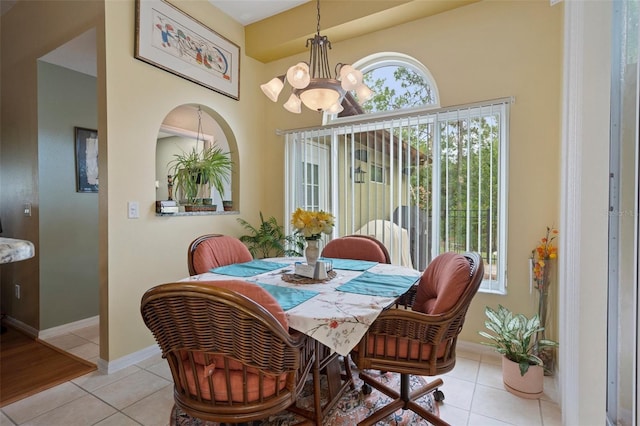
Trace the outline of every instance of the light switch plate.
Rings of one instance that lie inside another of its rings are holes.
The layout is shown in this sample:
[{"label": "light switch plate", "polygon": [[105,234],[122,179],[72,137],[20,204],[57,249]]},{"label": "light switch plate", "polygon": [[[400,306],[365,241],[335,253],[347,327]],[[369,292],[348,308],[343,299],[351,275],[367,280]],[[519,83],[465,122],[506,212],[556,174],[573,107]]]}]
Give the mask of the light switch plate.
[{"label": "light switch plate", "polygon": [[139,218],[139,203],[136,201],[132,201],[128,202],[128,218],[133,219],[135,218]]}]

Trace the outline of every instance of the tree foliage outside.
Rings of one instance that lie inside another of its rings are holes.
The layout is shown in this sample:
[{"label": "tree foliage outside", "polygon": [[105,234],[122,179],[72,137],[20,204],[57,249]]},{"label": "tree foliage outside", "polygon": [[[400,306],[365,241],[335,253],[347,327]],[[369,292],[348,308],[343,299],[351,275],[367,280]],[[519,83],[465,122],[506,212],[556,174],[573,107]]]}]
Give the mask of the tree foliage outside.
[{"label": "tree foliage outside", "polygon": [[372,70],[363,75],[363,82],[372,89],[374,93],[374,97],[362,106],[367,113],[397,110],[430,104],[434,104],[434,97],[432,93],[432,89],[426,80],[421,74],[410,68],[402,66],[384,66]]}]

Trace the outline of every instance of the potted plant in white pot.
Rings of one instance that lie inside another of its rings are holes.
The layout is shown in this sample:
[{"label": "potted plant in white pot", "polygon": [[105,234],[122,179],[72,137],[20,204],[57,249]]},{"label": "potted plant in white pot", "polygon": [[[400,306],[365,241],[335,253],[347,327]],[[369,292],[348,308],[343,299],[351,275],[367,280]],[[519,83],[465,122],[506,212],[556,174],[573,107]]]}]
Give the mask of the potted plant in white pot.
[{"label": "potted plant in white pot", "polygon": [[173,176],[173,182],[176,193],[180,190],[185,201],[186,210],[202,209],[209,210],[215,210],[214,206],[202,208],[205,199],[210,199],[210,188],[214,187],[223,197],[224,193],[224,182],[229,182],[232,166],[232,162],[229,153],[224,153],[219,147],[213,146],[198,151],[195,147],[190,151],[174,155],[174,159],[169,163],[170,172]]},{"label": "potted plant in white pot", "polygon": [[514,314],[500,304],[497,311],[487,306],[485,312],[487,319],[484,324],[492,334],[480,330],[479,334],[490,341],[481,343],[494,348],[498,353],[502,354],[503,383],[508,391],[518,396],[532,399],[539,398],[543,392],[543,380],[544,374],[543,361],[535,354],[543,348],[559,346],[557,342],[546,339],[536,341],[535,335],[542,330],[539,317],[535,315],[530,319],[522,314]]}]

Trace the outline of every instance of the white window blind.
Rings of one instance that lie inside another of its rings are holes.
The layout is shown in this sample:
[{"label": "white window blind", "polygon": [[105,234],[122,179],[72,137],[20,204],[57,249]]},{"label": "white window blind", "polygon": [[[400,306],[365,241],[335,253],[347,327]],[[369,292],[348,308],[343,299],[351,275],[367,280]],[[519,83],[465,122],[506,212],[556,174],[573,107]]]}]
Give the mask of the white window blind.
[{"label": "white window blind", "polygon": [[[502,293],[506,288],[506,223],[508,110],[509,98],[475,104],[434,110],[415,111],[410,114],[391,114],[383,118],[362,120],[310,129],[284,131],[286,147],[286,213],[288,218],[297,207],[332,212],[336,218],[334,233],[330,238],[357,233],[375,236],[387,246],[393,262],[423,270],[434,257],[443,252],[478,251],[485,262],[485,277],[481,290]],[[288,233],[294,232],[286,219]]]}]

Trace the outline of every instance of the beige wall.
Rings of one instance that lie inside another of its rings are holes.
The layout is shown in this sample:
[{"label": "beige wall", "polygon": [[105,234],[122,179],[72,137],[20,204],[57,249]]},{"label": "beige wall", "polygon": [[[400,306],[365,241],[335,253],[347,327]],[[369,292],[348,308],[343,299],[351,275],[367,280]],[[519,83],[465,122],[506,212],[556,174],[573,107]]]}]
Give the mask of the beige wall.
[{"label": "beige wall", "polygon": [[[109,289],[102,301],[101,315],[103,331],[108,327],[109,343],[108,350],[101,344],[101,359],[114,360],[153,344],[153,339],[140,319],[139,304],[143,292],[152,286],[187,276],[186,251],[189,242],[199,235],[212,232],[240,235],[242,231],[234,215],[187,217],[156,217],[153,208],[155,200],[155,160],[156,138],[160,124],[170,110],[178,105],[188,103],[202,104],[218,113],[235,135],[238,147],[239,193],[240,217],[254,223],[262,206],[274,204],[262,196],[265,183],[272,181],[271,171],[279,166],[263,162],[264,153],[269,147],[264,142],[265,122],[263,116],[265,102],[258,87],[260,65],[248,57],[241,57],[240,102],[223,96],[137,60],[133,57],[134,19],[134,1],[109,1],[105,3],[106,41],[106,70],[107,86],[105,119],[108,149],[106,153],[108,172],[108,188],[99,195],[106,204],[106,215],[101,221],[108,229],[108,237],[102,243],[106,266],[105,283]],[[243,27],[224,18],[205,2],[181,2],[182,9],[240,46],[243,53]],[[141,219],[126,219],[126,204],[132,200],[140,201]]]}]

